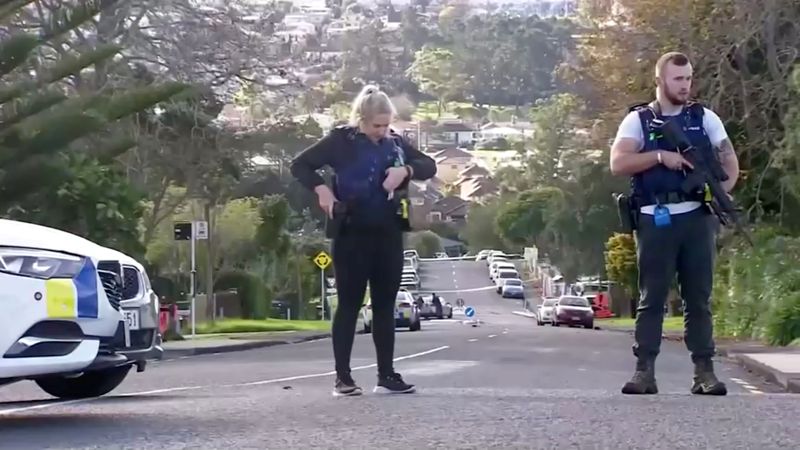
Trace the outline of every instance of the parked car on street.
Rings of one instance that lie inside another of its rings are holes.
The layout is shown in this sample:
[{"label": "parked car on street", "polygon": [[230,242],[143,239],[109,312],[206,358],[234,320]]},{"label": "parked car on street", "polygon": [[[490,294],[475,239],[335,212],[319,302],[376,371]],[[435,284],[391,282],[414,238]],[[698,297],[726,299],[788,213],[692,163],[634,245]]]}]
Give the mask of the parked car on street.
[{"label": "parked car on street", "polygon": [[585,297],[577,296],[561,296],[554,306],[552,321],[552,326],[558,326],[563,324],[568,326],[579,325],[592,329],[593,327],[594,314],[590,302]]},{"label": "parked car on street", "polygon": [[32,380],[47,393],[60,398],[82,398],[102,396],[119,386],[133,366],[140,372],[145,370],[147,358],[158,357],[161,351],[158,324],[159,303],[142,265],[127,255],[64,231],[24,222],[0,219],[0,284],[2,291],[0,306],[0,385],[23,380]]},{"label": "parked car on street", "polygon": [[433,294],[422,294],[415,296],[417,305],[418,305],[420,312],[420,316],[423,318],[429,318],[434,317],[440,319],[449,318],[453,318],[453,307],[451,303],[444,301],[439,295],[438,297],[440,304],[438,308],[433,299]]},{"label": "parked car on street", "polygon": [[547,323],[552,323],[554,305],[558,302],[558,298],[545,298],[541,304],[537,306],[536,315],[537,324],[541,326]]},{"label": "parked car on street", "polygon": [[500,280],[497,288],[497,292],[504,298],[517,298],[524,299],[524,285],[521,279],[517,278],[506,278]]},{"label": "parked car on street", "polygon": [[[396,328],[403,328],[407,327],[412,331],[419,331],[421,328],[421,320],[417,306],[414,303],[414,299],[411,293],[404,289],[402,289],[397,293],[395,305],[395,324]],[[363,331],[370,334],[372,326],[372,314],[371,297],[368,297],[365,304],[362,308]]]}]

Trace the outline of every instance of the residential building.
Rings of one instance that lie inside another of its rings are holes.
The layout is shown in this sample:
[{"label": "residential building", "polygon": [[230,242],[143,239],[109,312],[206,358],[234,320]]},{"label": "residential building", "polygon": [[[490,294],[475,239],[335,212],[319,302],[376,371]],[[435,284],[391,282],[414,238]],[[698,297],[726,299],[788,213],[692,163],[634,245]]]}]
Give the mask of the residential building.
[{"label": "residential building", "polygon": [[460,190],[460,198],[469,202],[482,203],[487,199],[496,195],[499,191],[499,184],[489,177],[485,176],[476,176],[474,177],[466,177],[461,179],[456,183]]},{"label": "residential building", "polygon": [[474,164],[474,157],[470,152],[457,148],[449,148],[435,153],[432,155],[437,165],[437,177],[446,183],[453,183],[459,179],[459,174],[470,166]]},{"label": "residential building", "polygon": [[439,222],[447,222],[459,224],[465,224],[468,211],[468,202],[459,197],[453,196],[448,196],[439,200],[433,205],[428,214],[428,223]]},{"label": "residential building", "polygon": [[475,162],[488,169],[488,171],[492,173],[496,171],[499,167],[512,165],[510,166],[520,167],[522,160],[518,151],[514,150],[496,151],[498,150],[474,150],[470,152],[473,156]]},{"label": "residential building", "polygon": [[[421,124],[418,128],[419,135],[418,146],[425,148],[439,148],[439,149],[451,147],[471,147],[477,140],[479,136],[479,131],[472,125],[466,124],[461,121],[455,121],[453,122],[442,122],[434,125],[428,124]],[[418,130],[410,130],[414,134]]]},{"label": "residential building", "polygon": [[409,183],[409,199],[411,204],[410,213],[410,220],[412,228],[417,229],[425,228],[429,222],[429,214],[434,206],[443,196],[439,190],[433,187],[432,180],[424,181],[418,181],[414,180]]}]

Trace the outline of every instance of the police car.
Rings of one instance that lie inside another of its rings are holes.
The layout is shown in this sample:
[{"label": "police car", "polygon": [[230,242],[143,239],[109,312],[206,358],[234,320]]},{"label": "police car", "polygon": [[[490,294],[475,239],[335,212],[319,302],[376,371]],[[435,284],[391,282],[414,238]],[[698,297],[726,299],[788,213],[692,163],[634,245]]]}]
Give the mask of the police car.
[{"label": "police car", "polygon": [[[406,290],[401,288],[396,295],[395,304],[395,328],[402,328],[408,327],[410,331],[419,331],[421,328],[421,318],[413,297],[411,293]],[[370,333],[372,328],[372,312],[371,297],[367,297],[365,305],[362,308],[362,315],[363,329],[365,333]]]},{"label": "police car", "polygon": [[144,268],[133,258],[75,235],[55,229],[23,222],[0,219],[0,349],[0,385],[23,380],[33,380],[47,393],[60,398],[82,398],[102,396],[119,386],[133,367],[143,372],[148,357],[158,357],[161,350],[157,324],[158,301],[150,286]]}]

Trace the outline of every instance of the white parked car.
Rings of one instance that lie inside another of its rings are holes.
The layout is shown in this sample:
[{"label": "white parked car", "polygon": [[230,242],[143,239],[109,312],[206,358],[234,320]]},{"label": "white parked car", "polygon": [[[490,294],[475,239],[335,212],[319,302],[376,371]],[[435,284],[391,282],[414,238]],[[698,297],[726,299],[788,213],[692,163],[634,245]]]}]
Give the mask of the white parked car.
[{"label": "white parked car", "polygon": [[151,288],[143,267],[133,258],[64,231],[23,222],[0,219],[0,359],[0,385],[23,380],[33,380],[47,393],[60,398],[81,398],[102,396],[116,388],[125,378],[132,366],[143,372],[148,357],[158,357],[161,350],[158,329],[158,300]]},{"label": "white parked car", "polygon": [[514,269],[499,269],[495,274],[494,278],[495,286],[496,288],[502,285],[503,281],[506,279],[520,279],[519,273]]},{"label": "white parked car", "polygon": [[512,263],[505,261],[498,261],[491,264],[489,271],[489,278],[493,280],[497,275],[500,270],[512,270],[516,271],[516,266]]},{"label": "white parked car", "polygon": [[[410,331],[419,331],[421,328],[421,318],[413,297],[406,289],[400,289],[396,296],[394,312],[396,328],[404,327],[408,327]],[[368,297],[365,304],[362,308],[362,315],[363,329],[365,333],[370,333],[372,328],[372,310],[371,297]]]},{"label": "white parked car", "polygon": [[500,280],[496,290],[504,298],[517,298],[524,299],[524,285],[521,279],[517,278],[506,278]]},{"label": "white parked car", "polygon": [[538,306],[536,314],[537,324],[539,325],[543,325],[546,323],[551,323],[553,318],[554,306],[558,302],[558,298],[545,298],[542,303]]}]

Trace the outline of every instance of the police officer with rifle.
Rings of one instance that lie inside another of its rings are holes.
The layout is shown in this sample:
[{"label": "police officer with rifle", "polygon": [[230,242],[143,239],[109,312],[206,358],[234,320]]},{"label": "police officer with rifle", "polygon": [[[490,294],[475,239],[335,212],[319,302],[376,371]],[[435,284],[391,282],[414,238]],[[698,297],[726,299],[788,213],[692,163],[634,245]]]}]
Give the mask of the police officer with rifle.
[{"label": "police officer with rifle", "polygon": [[610,163],[612,174],[631,176],[631,196],[617,195],[621,219],[635,232],[641,297],[638,304],[633,352],[636,360],[634,376],[621,388],[624,394],[656,394],[655,362],[660,350],[665,305],[676,273],[685,309],[685,342],[694,365],[693,394],[726,395],[726,385],[715,377],[712,361],[715,350],[710,302],[713,280],[717,233],[721,219],[735,221],[735,212],[729,194],[736,182],[739,169],[738,160],[723,124],[717,114],[700,104],[689,101],[693,70],[688,57],[682,53],[670,52],[662,56],[655,65],[656,101],[632,107],[620,126],[611,150]]}]

